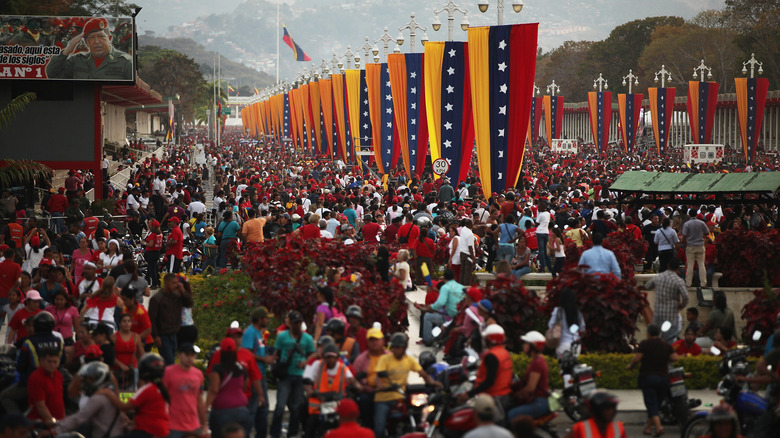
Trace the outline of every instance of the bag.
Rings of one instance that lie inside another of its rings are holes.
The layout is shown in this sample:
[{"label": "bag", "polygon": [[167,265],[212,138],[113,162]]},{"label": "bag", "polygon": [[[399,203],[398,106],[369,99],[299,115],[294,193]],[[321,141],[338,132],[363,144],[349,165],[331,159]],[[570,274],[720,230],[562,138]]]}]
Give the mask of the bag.
[{"label": "bag", "polygon": [[[295,353],[297,352],[302,355],[304,354],[299,344],[300,340],[299,338],[295,343],[293,350],[288,354],[287,358],[283,361],[280,360],[273,364],[273,373],[277,380],[281,380],[286,378],[289,374],[289,368],[292,362],[292,359]],[[303,337],[301,334],[301,338]]]},{"label": "bag", "polygon": [[555,238],[551,238],[548,242],[546,250],[547,251],[547,255],[552,258],[555,258],[555,252],[556,254],[555,245]]},{"label": "bag", "polygon": [[208,258],[212,258],[217,256],[217,248],[215,248],[207,247],[205,242],[204,241],[203,248],[203,252],[204,256]]},{"label": "bag", "polygon": [[402,236],[397,238],[398,242],[402,244],[407,244],[409,240],[410,235],[413,229],[414,225],[412,224],[410,227],[409,231],[406,236]]},{"label": "bag", "polygon": [[564,310],[559,306],[558,311],[556,317],[556,321],[552,328],[548,329],[545,336],[546,340],[546,346],[551,349],[556,349],[560,345],[562,334],[562,323],[561,312]]},{"label": "bag", "polygon": [[221,221],[220,222],[217,226],[217,230],[215,233],[216,245],[219,246],[221,245],[222,237],[222,232],[220,229],[220,225],[221,225],[225,222]]}]

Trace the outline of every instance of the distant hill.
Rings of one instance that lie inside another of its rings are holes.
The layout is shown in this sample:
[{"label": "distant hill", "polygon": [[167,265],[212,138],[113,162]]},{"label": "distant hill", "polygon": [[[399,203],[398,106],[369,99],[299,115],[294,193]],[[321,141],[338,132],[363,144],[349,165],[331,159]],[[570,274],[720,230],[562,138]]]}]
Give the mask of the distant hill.
[{"label": "distant hill", "polygon": [[[195,41],[189,38],[165,38],[146,35],[139,35],[139,43],[141,47],[151,45],[180,52],[194,59],[196,63],[200,65],[200,69],[204,76],[209,81],[213,80],[213,66],[217,53],[206,49]],[[256,87],[260,89],[274,83],[274,78],[269,75],[228,59],[221,55],[222,79],[229,79],[229,83],[236,88],[243,86],[251,88]]]}]

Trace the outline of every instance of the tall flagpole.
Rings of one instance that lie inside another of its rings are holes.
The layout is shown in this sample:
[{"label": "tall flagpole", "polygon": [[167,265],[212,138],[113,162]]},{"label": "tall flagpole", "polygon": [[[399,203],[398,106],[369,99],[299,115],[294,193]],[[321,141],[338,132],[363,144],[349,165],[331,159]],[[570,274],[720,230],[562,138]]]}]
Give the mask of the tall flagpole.
[{"label": "tall flagpole", "polygon": [[[218,53],[217,64],[217,68],[218,82],[217,80],[218,88],[218,92],[217,97],[221,104],[221,56],[219,51]],[[220,147],[221,143],[221,110],[219,115],[218,113],[216,134],[217,138],[217,147]]]},{"label": "tall flagpole", "polygon": [[[212,90],[213,90],[212,113],[215,113],[217,108],[216,103],[216,55],[213,61],[213,72],[212,79],[213,83]],[[209,126],[212,127],[212,122],[213,121],[209,120]],[[214,144],[216,145],[216,135]],[[214,123],[214,127],[216,127],[216,123]],[[211,138],[211,136],[208,137]]]},{"label": "tall flagpole", "polygon": [[279,68],[280,56],[279,58],[280,46],[279,36],[280,28],[280,5],[281,4],[277,3],[277,9],[276,26],[277,30],[276,35],[276,49],[277,47],[276,56],[277,56],[276,61],[276,83],[279,84],[279,74],[280,66]]}]

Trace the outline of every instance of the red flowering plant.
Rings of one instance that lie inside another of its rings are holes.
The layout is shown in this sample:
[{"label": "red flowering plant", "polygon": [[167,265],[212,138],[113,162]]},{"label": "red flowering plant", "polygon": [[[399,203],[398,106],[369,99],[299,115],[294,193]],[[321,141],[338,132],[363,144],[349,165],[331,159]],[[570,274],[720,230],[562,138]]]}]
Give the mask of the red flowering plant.
[{"label": "red flowering plant", "polygon": [[560,305],[560,292],[565,289],[572,289],[575,293],[580,310],[583,314],[586,325],[583,338],[583,345],[588,352],[616,352],[625,353],[630,352],[629,343],[634,343],[634,335],[637,329],[636,321],[641,309],[648,305],[646,293],[639,291],[632,279],[618,279],[610,274],[589,274],[577,269],[569,269],[564,271],[547,285],[547,298],[544,310],[545,315],[551,315],[554,308]]},{"label": "red flowering plant", "polygon": [[[648,243],[642,239],[636,239],[630,232],[612,232],[606,236],[602,244],[604,248],[612,251],[615,255],[621,270],[622,278],[630,280],[634,278],[635,272],[635,265],[640,264],[647,251]],[[578,247],[572,242],[565,243],[565,251],[566,259],[564,268],[575,268],[579,264],[579,260],[583,252],[593,246],[591,241],[586,241],[582,247]]]},{"label": "red flowering plant", "polygon": [[305,240],[297,236],[284,239],[274,239],[259,243],[248,243],[243,250],[242,269],[252,280],[252,294],[275,315],[283,315],[292,310],[299,310],[307,322],[313,321],[318,303],[316,299],[317,288],[324,283],[323,278],[327,268],[343,268],[341,279],[336,285],[330,284],[334,289],[337,307],[343,312],[348,305],[355,304],[361,306],[366,324],[380,322],[386,333],[406,330],[402,323],[408,307],[403,287],[394,282],[384,282],[376,271],[374,253],[376,245],[346,245],[336,240]]},{"label": "red flowering plant", "polygon": [[483,298],[492,301],[496,321],[505,329],[507,342],[506,346],[510,351],[519,352],[523,349],[520,337],[530,330],[538,330],[543,332],[546,321],[542,312],[542,299],[533,291],[527,290],[521,281],[511,276],[499,274],[482,289]]},{"label": "red flowering plant", "polygon": [[[766,344],[768,337],[774,333],[775,329],[775,321],[777,316],[780,311],[780,291],[773,290],[769,287],[754,291],[754,298],[743,307],[741,314],[745,324],[742,334],[743,341],[749,345],[762,348]],[[751,338],[756,331],[761,331],[761,337],[757,342]]]},{"label": "red flowering plant", "polygon": [[723,286],[762,286],[767,282],[773,285],[780,284],[780,232],[776,228],[768,231],[761,232],[738,230],[731,230],[717,236],[716,240],[717,254],[717,265],[718,271],[724,273],[719,284]]}]

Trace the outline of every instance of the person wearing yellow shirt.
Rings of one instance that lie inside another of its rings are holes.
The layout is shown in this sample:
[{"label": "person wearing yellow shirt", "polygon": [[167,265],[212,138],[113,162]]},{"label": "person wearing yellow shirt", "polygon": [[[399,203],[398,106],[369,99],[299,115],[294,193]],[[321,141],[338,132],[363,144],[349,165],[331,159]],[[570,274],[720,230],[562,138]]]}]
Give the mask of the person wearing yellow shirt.
[{"label": "person wearing yellow shirt", "polygon": [[362,352],[354,362],[353,366],[354,370],[362,385],[362,391],[358,399],[360,410],[360,416],[365,422],[365,426],[373,429],[373,418],[374,394],[376,387],[376,368],[380,358],[391,353],[385,347],[384,335],[380,329],[372,328],[367,331],[366,337],[367,341],[367,350]]},{"label": "person wearing yellow shirt", "polygon": [[384,436],[388,413],[392,407],[398,400],[403,398],[403,394],[393,389],[397,387],[405,390],[408,376],[411,371],[417,372],[428,385],[441,386],[440,382],[434,381],[422,368],[416,359],[406,354],[406,350],[408,346],[408,337],[403,333],[398,332],[392,335],[390,339],[390,349],[391,353],[380,357],[376,366],[377,380],[377,388],[374,398],[374,430],[376,436]]}]

